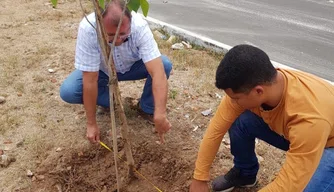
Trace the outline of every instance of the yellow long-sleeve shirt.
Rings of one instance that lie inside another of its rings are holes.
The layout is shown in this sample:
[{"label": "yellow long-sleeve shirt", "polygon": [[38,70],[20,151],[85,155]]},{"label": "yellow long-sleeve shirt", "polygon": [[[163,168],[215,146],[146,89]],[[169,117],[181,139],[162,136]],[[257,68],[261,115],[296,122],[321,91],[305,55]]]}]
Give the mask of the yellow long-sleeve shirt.
[{"label": "yellow long-sleeve shirt", "polygon": [[[327,82],[313,75],[299,71],[292,70],[278,69],[279,73],[283,74],[285,86],[283,96],[277,106],[270,111],[266,111],[261,108],[255,108],[250,110],[262,117],[272,130],[286,138],[290,143],[289,149],[286,155],[286,159],[276,179],[271,183],[261,190],[261,192],[298,192],[304,189],[314,173],[320,161],[324,148],[330,147],[334,147],[334,86]],[[227,96],[222,99],[222,100],[215,114],[210,123],[200,146],[194,174],[194,178],[198,180],[209,180],[209,170],[220,145],[223,137],[235,120],[244,110]]]}]

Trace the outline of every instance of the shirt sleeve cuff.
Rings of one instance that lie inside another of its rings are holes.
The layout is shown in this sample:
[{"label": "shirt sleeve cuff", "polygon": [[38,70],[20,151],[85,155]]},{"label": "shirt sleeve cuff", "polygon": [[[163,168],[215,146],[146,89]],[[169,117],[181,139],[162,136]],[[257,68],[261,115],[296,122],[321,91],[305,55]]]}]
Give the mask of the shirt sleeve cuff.
[{"label": "shirt sleeve cuff", "polygon": [[99,66],[93,67],[84,66],[80,64],[76,63],[75,62],[75,67],[77,70],[89,72],[95,72],[99,71]]},{"label": "shirt sleeve cuff", "polygon": [[210,177],[209,173],[204,173],[196,169],[195,170],[193,176],[194,179],[202,181],[209,181],[210,179]]},{"label": "shirt sleeve cuff", "polygon": [[161,56],[161,53],[158,51],[153,52],[155,53],[150,53],[152,54],[145,56],[147,55],[144,55],[142,56],[142,60],[145,64],[146,63],[157,58]]}]

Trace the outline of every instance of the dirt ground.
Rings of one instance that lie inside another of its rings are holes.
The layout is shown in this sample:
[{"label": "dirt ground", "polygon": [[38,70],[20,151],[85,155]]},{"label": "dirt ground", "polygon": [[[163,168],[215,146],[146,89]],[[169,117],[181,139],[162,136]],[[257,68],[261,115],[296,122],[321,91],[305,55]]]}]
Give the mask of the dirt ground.
[{"label": "dirt ground", "polygon": [[[0,105],[0,152],[14,159],[9,166],[0,167],[0,192],[19,191],[113,191],[116,185],[113,153],[100,146],[90,145],[85,136],[85,116],[83,106],[67,104],[59,98],[59,85],[74,68],[74,56],[77,28],[83,15],[78,2],[74,0],[61,0],[57,9],[53,9],[48,0],[20,0],[16,1],[2,0],[0,10],[0,27],[1,31],[0,42],[1,49],[0,58],[0,94],[6,101]],[[204,117],[201,112],[211,108],[214,112],[223,93],[214,87],[214,75],[216,67],[223,56],[206,50],[170,50],[171,45],[157,38],[162,53],[167,55],[173,61],[174,71],[169,80],[168,116],[173,128],[166,136],[166,144],[162,145],[157,144],[158,137],[152,131],[152,126],[140,118],[133,107],[135,100],[140,97],[144,81],[121,82],[120,87],[129,126],[136,169],[148,179],[139,178],[126,182],[127,166],[123,161],[118,161],[120,174],[123,182],[122,191],[135,192],[157,191],[150,183],[152,183],[163,191],[174,192],[188,191],[200,142],[212,115]],[[257,191],[272,180],[284,160],[284,153],[271,147],[260,141],[257,145],[257,152],[262,158],[258,185],[251,190],[239,189],[234,191]],[[211,170],[212,178],[227,172],[231,168],[233,158],[230,153],[229,146],[227,142],[221,145]],[[112,142],[108,132],[110,128],[110,114],[99,114],[97,118],[101,131],[101,140],[111,147]],[[124,159],[123,141],[119,139],[119,155]],[[90,1],[83,1],[86,12],[90,12],[92,6]],[[33,175],[28,176],[30,170]]]}]

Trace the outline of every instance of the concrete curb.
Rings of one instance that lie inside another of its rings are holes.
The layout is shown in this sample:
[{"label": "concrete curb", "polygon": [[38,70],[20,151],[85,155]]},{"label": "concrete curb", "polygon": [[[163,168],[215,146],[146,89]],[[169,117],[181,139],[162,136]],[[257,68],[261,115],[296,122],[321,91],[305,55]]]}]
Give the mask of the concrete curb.
[{"label": "concrete curb", "polygon": [[[181,37],[187,41],[191,42],[190,43],[205,47],[206,48],[212,49],[217,52],[220,52],[225,53],[233,47],[231,46],[214,40],[195,33],[186,30],[170,24],[161,21],[150,17],[146,17],[142,16],[149,24],[152,30],[157,29],[161,29],[165,31],[169,34],[173,34],[173,35]],[[272,60],[271,59],[272,64],[276,67],[295,70],[299,70]],[[333,85],[334,85],[334,82],[329,81],[325,79],[325,80]]]}]

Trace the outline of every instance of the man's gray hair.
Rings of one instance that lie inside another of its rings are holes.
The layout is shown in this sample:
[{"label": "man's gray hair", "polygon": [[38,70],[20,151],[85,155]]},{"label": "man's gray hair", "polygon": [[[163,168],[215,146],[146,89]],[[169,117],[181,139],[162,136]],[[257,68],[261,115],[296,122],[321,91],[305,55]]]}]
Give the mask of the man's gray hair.
[{"label": "man's gray hair", "polygon": [[[128,18],[131,22],[131,11],[125,5],[125,4],[126,2],[123,0],[110,0],[105,6],[105,10],[103,12],[102,17],[105,17],[111,9],[115,8],[119,8],[122,12],[124,8],[124,5],[125,7],[125,11],[124,16],[128,17]],[[112,25],[117,26],[119,26],[118,25],[120,21],[121,15],[119,14],[113,14],[111,18],[111,21]]]}]

